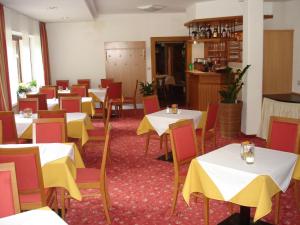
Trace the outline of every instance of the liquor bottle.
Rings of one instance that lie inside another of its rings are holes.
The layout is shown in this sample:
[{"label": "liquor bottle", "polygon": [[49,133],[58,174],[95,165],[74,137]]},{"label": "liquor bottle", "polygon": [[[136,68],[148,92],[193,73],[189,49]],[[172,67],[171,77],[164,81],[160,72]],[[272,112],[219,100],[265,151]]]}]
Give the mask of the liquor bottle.
[{"label": "liquor bottle", "polygon": [[216,28],[215,26],[212,36],[214,37],[212,38],[217,38],[218,36],[217,26]]},{"label": "liquor bottle", "polygon": [[225,29],[225,27],[223,27],[222,32],[221,34],[222,38],[226,38],[227,37],[227,33]]},{"label": "liquor bottle", "polygon": [[208,25],[206,32],[206,38],[211,38],[212,37],[212,33],[210,25]]},{"label": "liquor bottle", "polygon": [[230,38],[231,34],[230,33],[229,25],[227,23],[225,27],[226,27],[226,37],[229,38]]}]

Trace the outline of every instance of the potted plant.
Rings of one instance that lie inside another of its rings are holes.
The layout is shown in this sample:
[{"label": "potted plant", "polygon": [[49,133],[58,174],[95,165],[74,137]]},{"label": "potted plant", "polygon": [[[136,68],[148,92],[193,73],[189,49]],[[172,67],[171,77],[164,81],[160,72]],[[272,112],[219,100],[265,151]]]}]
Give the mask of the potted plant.
[{"label": "potted plant", "polygon": [[17,94],[19,98],[24,98],[26,97],[26,93],[30,92],[31,90],[31,89],[28,84],[24,83],[19,83],[18,87]]},{"label": "potted plant", "polygon": [[243,77],[251,65],[247,65],[246,67],[241,70],[239,68],[234,75],[232,69],[233,68],[227,68],[225,72],[228,77],[233,77],[233,79],[225,89],[219,91],[221,97],[220,112],[220,121],[221,135],[225,137],[233,137],[237,136],[240,132],[241,122],[242,102],[237,100],[239,92],[240,92],[244,84]]},{"label": "potted plant", "polygon": [[153,95],[154,93],[154,87],[153,82],[149,83],[150,82],[139,82],[140,90],[139,88],[140,94],[143,94],[141,95],[146,96]]}]

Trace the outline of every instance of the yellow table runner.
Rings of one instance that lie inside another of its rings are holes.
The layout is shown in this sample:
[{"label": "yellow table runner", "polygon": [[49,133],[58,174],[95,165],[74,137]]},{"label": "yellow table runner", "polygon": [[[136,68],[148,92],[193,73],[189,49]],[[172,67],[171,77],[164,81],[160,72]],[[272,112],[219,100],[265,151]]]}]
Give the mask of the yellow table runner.
[{"label": "yellow table runner", "polygon": [[80,154],[75,144],[71,143],[74,148],[74,162],[67,156],[50,162],[46,164],[42,167],[43,178],[45,187],[62,187],[66,189],[70,194],[74,198],[80,201],[82,198],[80,191],[77,186],[75,181],[76,179],[76,168],[85,168],[84,164]]},{"label": "yellow table runner", "polygon": [[[138,128],[137,131],[137,135],[139,135],[147,133],[150,131],[151,131],[155,130],[151,124],[146,116],[144,116],[144,117],[140,123]],[[197,127],[198,128],[202,128],[206,119],[207,113],[208,112],[203,111],[202,114],[201,118]],[[168,129],[166,133],[169,133],[169,131]]]},{"label": "yellow table runner", "polygon": [[[239,205],[251,207],[256,207],[256,210],[254,218],[254,222],[255,222],[270,212],[272,208],[272,198],[275,194],[279,192],[280,190],[276,183],[268,176],[259,176],[254,180],[229,201]],[[220,192],[217,187],[204,170],[198,162],[197,159],[193,159],[191,162],[185,182],[182,193],[184,198],[187,203],[189,203],[190,194],[198,192],[204,194],[208,198],[218,200],[224,200]],[[299,157],[294,170],[293,178],[299,180],[300,180],[300,161]]]}]

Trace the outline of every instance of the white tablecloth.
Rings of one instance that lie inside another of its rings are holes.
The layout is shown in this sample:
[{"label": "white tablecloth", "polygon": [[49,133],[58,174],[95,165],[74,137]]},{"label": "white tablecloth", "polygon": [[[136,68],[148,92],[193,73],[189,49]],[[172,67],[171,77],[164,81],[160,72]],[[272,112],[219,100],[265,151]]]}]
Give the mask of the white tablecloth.
[{"label": "white tablecloth", "polygon": [[47,163],[63,157],[67,156],[74,161],[75,150],[74,149],[72,144],[54,143],[45,143],[41,144],[12,144],[0,145],[0,150],[1,152],[1,148],[21,148],[37,146],[39,147],[39,151],[41,164],[42,167]]},{"label": "white tablecloth", "polygon": [[[15,114],[15,117],[17,132],[19,138],[33,122],[33,119],[37,119],[37,114],[33,114],[31,118],[24,118],[23,115],[19,114]],[[87,116],[87,114],[85,113],[66,113],[66,115],[67,123],[71,121],[80,120],[85,120]]]},{"label": "white tablecloth", "polygon": [[58,93],[63,94],[67,94],[72,92],[68,89],[64,89],[66,90],[58,90]]},{"label": "white tablecloth", "polygon": [[243,160],[241,159],[240,152],[241,144],[231,144],[196,158],[198,162],[208,175],[217,187],[223,196],[224,200],[228,201],[243,189],[258,176],[263,175],[269,175],[282,191],[285,192],[290,182],[298,156],[296,154],[273,150],[259,147],[255,147],[255,160],[254,164],[248,164]]},{"label": "white tablecloth", "polygon": [[40,209],[32,210],[14,215],[2,218],[0,218],[0,225],[67,225],[67,223],[61,219],[58,215],[47,207]]},{"label": "white tablecloth", "polygon": [[146,115],[147,119],[148,119],[152,126],[156,131],[159,136],[160,136],[168,130],[170,124],[178,122],[180,120],[188,119],[192,119],[194,123],[194,127],[197,128],[200,121],[202,115],[202,111],[178,109],[180,111],[176,114],[171,113],[167,113],[166,110],[162,110],[151,114]]},{"label": "white tablecloth", "polygon": [[99,101],[104,102],[106,93],[106,90],[108,89],[104,88],[100,88],[96,89],[89,89],[88,91],[89,93],[93,93],[98,99]]}]

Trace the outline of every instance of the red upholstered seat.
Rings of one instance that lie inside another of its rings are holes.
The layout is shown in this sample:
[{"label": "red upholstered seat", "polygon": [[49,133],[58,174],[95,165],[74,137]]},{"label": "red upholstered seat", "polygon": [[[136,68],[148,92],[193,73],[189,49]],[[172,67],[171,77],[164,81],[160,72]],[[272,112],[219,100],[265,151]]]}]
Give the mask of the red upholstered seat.
[{"label": "red upholstered seat", "polygon": [[100,176],[100,170],[95,168],[78,168],[77,171],[76,183],[88,183],[99,182]]},{"label": "red upholstered seat", "polygon": [[[24,194],[24,193],[19,195],[20,202],[21,204],[24,203],[31,203],[40,202],[42,201],[41,196],[41,194],[40,193],[36,193]],[[45,196],[49,196],[47,195],[52,194],[53,190],[54,189],[45,188],[47,189],[44,189]]]},{"label": "red upholstered seat", "polygon": [[26,95],[28,99],[29,98],[38,98],[39,111],[40,110],[48,110],[47,101],[47,94],[39,93],[37,94],[28,94]]},{"label": "red upholstered seat", "polygon": [[2,122],[2,142],[5,144],[10,143],[10,144],[14,143],[14,144],[18,143],[18,138],[16,128],[14,113],[10,111],[3,111],[1,112],[0,113],[0,119]]},{"label": "red upholstered seat", "polygon": [[87,97],[87,87],[84,85],[72,85],[71,89],[71,93],[77,94],[78,96],[83,97]]},{"label": "red upholstered seat", "polygon": [[62,88],[64,90],[68,88],[69,86],[69,80],[56,80],[56,84],[57,86]]},{"label": "red upholstered seat", "polygon": [[78,79],[77,81],[78,85],[82,85],[86,86],[87,90],[88,89],[91,87],[90,83],[91,83],[90,79]]},{"label": "red upholstered seat", "polygon": [[66,142],[66,128],[65,119],[63,118],[52,118],[48,119],[38,119],[33,121],[33,142],[36,143],[62,143]]},{"label": "red upholstered seat", "polygon": [[46,86],[41,88],[40,87],[39,93],[44,94],[46,94],[46,98],[48,99],[52,99],[57,97],[56,91],[57,93],[56,87],[52,86]]},{"label": "red upholstered seat", "polygon": [[9,171],[0,171],[0,188],[1,186],[0,197],[1,201],[0,208],[0,218],[3,217],[9,216],[15,214],[15,210],[13,198],[13,189],[11,179],[11,172]]},{"label": "red upholstered seat", "polygon": [[122,114],[123,105],[122,92],[122,82],[112,82],[114,83],[110,83],[107,90],[107,98],[110,103],[115,107],[115,111],[117,111],[119,116],[123,115]]},{"label": "red upholstered seat", "polygon": [[76,112],[81,112],[81,97],[61,97],[60,100],[60,109],[64,110],[69,113]]},{"label": "red upholstered seat", "polygon": [[146,115],[149,114],[159,111],[160,109],[159,103],[157,95],[151,95],[153,96],[149,96],[143,97],[144,114]]},{"label": "red upholstered seat", "polygon": [[38,107],[38,99],[36,98],[22,98],[18,100],[19,113],[20,111],[24,111],[24,109],[30,108],[32,111],[32,113],[37,113]]},{"label": "red upholstered seat", "polygon": [[107,88],[110,84],[114,82],[114,80],[112,79],[101,79],[100,81],[102,89],[103,88]]}]

